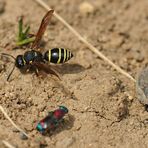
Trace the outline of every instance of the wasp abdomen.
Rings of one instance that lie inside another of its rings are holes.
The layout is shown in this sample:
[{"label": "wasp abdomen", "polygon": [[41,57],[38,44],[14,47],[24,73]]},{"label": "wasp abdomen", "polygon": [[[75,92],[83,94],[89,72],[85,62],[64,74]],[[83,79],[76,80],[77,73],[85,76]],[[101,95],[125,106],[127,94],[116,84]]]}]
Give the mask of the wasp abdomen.
[{"label": "wasp abdomen", "polygon": [[73,55],[69,50],[62,48],[55,48],[51,49],[45,52],[44,57],[45,60],[52,63],[59,63],[57,64],[63,63],[69,60],[73,57]]}]

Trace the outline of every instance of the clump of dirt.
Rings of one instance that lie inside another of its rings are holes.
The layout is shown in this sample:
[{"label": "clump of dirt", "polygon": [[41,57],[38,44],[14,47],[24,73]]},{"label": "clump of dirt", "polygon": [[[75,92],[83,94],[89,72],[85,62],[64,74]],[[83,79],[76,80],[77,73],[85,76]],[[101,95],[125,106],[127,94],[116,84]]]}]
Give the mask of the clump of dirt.
[{"label": "clump of dirt", "polygon": [[1,0],[0,5],[0,14],[1,14],[5,11],[5,7],[6,3],[4,0]]},{"label": "clump of dirt", "polygon": [[[69,48],[74,54],[74,58],[67,63],[62,65],[50,65],[58,70],[62,79],[61,81],[57,79],[53,76],[49,75],[43,79],[36,77],[33,73],[23,74],[16,68],[9,83],[5,81],[14,63],[11,59],[7,61],[0,60],[0,104],[7,110],[8,114],[16,124],[22,128],[31,137],[26,140],[22,140],[22,136],[14,130],[12,125],[4,117],[0,112],[0,139],[8,141],[13,145],[17,147],[39,147],[44,146],[52,148],[53,147],[105,147],[148,147],[147,135],[148,131],[147,113],[144,108],[139,102],[135,93],[135,85],[133,82],[117,72],[110,66],[93,53],[72,34],[63,24],[53,17],[48,27],[43,39],[45,42],[45,51],[54,47],[60,47]],[[96,1],[86,0],[87,7],[91,7],[88,13],[85,9],[85,14],[81,7],[84,5],[84,1],[80,0],[74,1],[64,0],[60,2],[57,0],[52,1],[46,0],[46,3],[54,9],[77,30],[105,55],[115,63],[121,67],[135,78],[139,70],[148,63],[148,43],[148,15],[148,1],[143,0],[139,1],[133,0],[104,0]],[[28,0],[24,1],[11,0],[6,0],[3,11],[0,15],[0,52],[10,54],[16,57],[18,54],[22,54],[27,50],[23,49],[10,50],[14,44],[17,36],[18,26],[17,21],[19,16],[23,15],[26,24],[31,24],[31,29],[32,33],[36,33],[41,20],[46,12],[33,1]],[[43,136],[35,129],[37,122],[47,115],[48,111],[56,109],[60,105],[65,105],[69,110],[69,115],[65,116],[65,122],[56,129],[51,135]],[[5,147],[1,142],[0,146]]]}]

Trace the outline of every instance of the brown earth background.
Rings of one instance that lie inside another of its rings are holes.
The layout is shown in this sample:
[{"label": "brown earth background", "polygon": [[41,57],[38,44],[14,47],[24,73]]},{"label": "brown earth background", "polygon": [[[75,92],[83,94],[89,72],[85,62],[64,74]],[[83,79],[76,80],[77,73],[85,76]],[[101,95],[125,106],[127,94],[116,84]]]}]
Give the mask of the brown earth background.
[{"label": "brown earth background", "polygon": [[[60,74],[62,80],[57,80],[54,76],[48,75],[45,79],[40,79],[33,74],[21,74],[17,68],[13,74],[9,83],[5,80],[13,65],[13,60],[7,61],[0,60],[0,103],[6,110],[8,114],[16,124],[24,130],[31,137],[27,140],[22,140],[19,133],[15,131],[13,126],[7,120],[1,112],[0,115],[0,140],[5,140],[9,142],[14,146],[21,148],[33,147],[40,147],[44,145],[51,148],[55,147],[60,148],[75,147],[82,148],[111,148],[115,147],[126,148],[144,148],[148,147],[148,115],[143,106],[138,102],[135,91],[135,84],[130,80],[116,71],[114,69],[92,52],[71,33],[63,24],[53,17],[47,29],[43,39],[45,42],[45,49],[56,47],[60,47],[69,48],[74,54],[74,58],[70,60],[67,64],[59,65],[53,65]],[[148,62],[148,0],[86,0],[92,9],[83,8],[84,0],[44,0],[48,4],[89,41],[110,59],[134,77],[136,78],[137,74]],[[27,50],[23,49],[11,50],[11,47],[15,42],[17,34],[17,20],[20,15],[24,15],[24,22],[31,25],[31,31],[35,34],[46,11],[32,0],[6,0],[4,5],[3,0],[0,0],[0,51],[14,55],[22,54]],[[47,115],[48,111],[58,108],[58,105],[65,105],[69,110],[69,115],[65,116],[65,122],[60,125],[51,135],[43,136],[34,128],[37,122]],[[1,141],[0,147],[5,147]],[[4,48],[6,44],[10,49]]]}]

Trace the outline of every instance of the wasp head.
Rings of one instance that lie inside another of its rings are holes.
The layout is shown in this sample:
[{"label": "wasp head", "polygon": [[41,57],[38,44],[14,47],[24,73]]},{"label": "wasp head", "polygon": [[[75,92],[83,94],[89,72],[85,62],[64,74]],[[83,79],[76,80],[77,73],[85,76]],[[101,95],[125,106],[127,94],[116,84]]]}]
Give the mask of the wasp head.
[{"label": "wasp head", "polygon": [[23,59],[23,55],[18,55],[16,58],[16,62],[15,63],[16,67],[20,69],[24,67],[25,65],[25,63]]}]

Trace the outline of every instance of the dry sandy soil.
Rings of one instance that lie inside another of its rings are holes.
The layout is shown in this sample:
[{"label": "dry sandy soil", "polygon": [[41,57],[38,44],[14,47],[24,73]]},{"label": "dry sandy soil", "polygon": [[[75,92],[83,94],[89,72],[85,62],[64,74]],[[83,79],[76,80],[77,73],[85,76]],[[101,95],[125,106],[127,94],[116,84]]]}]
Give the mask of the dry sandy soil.
[{"label": "dry sandy soil", "polygon": [[[49,75],[43,79],[37,77],[33,74],[22,74],[17,68],[14,72],[9,83],[5,80],[13,65],[13,61],[0,61],[0,103],[6,110],[8,114],[16,124],[24,130],[31,138],[23,141],[20,135],[8,121],[1,112],[0,115],[0,140],[6,140],[14,146],[19,148],[36,147],[42,147],[46,146],[51,148],[56,147],[65,148],[70,147],[89,148],[111,148],[115,147],[134,148],[144,148],[148,147],[148,114],[142,104],[138,102],[135,90],[135,85],[131,80],[120,74],[105,62],[93,53],[70,32],[63,24],[53,17],[48,27],[43,39],[45,42],[45,49],[56,47],[62,47],[69,48],[74,54],[74,58],[66,64],[60,65],[53,65],[58,71],[62,79],[61,81],[53,76]],[[46,0],[45,2],[58,12],[67,21],[105,55],[135,78],[137,74],[148,62],[148,0],[86,0],[93,8],[88,15],[82,7],[83,0]],[[4,52],[16,56],[25,52],[25,49],[10,50],[4,46],[11,47],[15,42],[17,34],[17,20],[20,15],[24,15],[25,23],[31,24],[31,32],[36,33],[41,20],[46,11],[38,5],[32,0],[6,0],[6,4],[2,6],[2,0],[0,0],[0,52]],[[46,116],[47,112],[56,109],[60,105],[65,105],[69,110],[69,115],[65,116],[65,122],[49,135],[43,136],[34,128],[37,122]],[[0,147],[5,147],[1,141]]]}]

